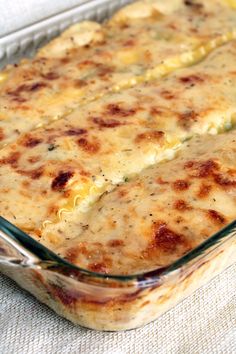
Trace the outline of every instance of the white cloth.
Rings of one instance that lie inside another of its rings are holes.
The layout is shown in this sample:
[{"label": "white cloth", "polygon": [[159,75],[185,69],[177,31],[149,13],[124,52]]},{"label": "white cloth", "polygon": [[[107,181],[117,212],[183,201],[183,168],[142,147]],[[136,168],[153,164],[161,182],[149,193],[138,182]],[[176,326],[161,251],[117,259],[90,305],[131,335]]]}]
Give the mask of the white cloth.
[{"label": "white cloth", "polygon": [[236,354],[236,264],[180,304],[152,323],[140,329],[123,332],[106,333],[89,330],[74,325],[58,316],[45,306],[40,304],[31,296],[19,288],[11,281],[0,275],[0,354],[75,354],[79,353],[86,354],[187,354]]},{"label": "white cloth", "polygon": [[86,0],[0,0],[0,37],[6,35],[43,19],[59,13],[72,8],[76,6],[86,2]]}]

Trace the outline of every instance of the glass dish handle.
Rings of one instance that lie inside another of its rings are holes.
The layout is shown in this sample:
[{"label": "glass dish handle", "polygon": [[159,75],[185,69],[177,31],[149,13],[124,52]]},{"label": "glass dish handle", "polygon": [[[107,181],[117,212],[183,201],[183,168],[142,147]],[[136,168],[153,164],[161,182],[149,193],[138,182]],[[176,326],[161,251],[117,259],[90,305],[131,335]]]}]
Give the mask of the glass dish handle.
[{"label": "glass dish handle", "polygon": [[18,265],[25,266],[34,264],[39,262],[40,261],[38,257],[37,257],[32,253],[26,249],[10,236],[2,230],[0,228],[0,264],[13,265]]},{"label": "glass dish handle", "polygon": [[0,217],[0,264],[5,264],[27,266],[38,266],[42,267],[55,266],[60,264],[68,266],[68,262],[62,259],[53,252],[48,249],[23,231],[1,216]]}]

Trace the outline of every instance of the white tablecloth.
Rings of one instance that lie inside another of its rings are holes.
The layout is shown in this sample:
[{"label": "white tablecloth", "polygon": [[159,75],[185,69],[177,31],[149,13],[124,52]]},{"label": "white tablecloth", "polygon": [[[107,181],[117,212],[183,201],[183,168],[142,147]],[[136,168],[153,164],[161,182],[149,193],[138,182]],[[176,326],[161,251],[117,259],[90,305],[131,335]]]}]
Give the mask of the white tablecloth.
[{"label": "white tablecloth", "polygon": [[77,327],[58,316],[45,306],[40,304],[31,296],[19,288],[11,281],[0,275],[0,354],[54,354],[58,353],[69,354],[73,353],[92,354],[169,354],[215,354],[236,354],[236,264],[208,284],[156,321],[140,329],[123,332],[112,333],[98,332]]}]

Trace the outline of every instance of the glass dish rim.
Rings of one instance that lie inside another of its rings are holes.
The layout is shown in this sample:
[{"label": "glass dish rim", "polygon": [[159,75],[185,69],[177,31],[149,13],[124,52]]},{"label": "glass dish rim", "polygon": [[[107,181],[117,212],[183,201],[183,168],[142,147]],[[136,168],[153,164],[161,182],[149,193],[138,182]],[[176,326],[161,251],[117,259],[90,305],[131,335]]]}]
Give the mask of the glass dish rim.
[{"label": "glass dish rim", "polygon": [[[155,283],[162,277],[168,275],[174,271],[186,265],[206,251],[210,251],[213,246],[217,246],[219,242],[224,240],[228,236],[234,237],[234,232],[236,236],[236,219],[214,234],[199,245],[178,259],[168,266],[151,271],[127,275],[118,275],[99,273],[88,270],[75,265],[75,264],[69,262],[59,256],[48,248],[32,238],[32,237],[2,217],[0,215],[0,229],[12,239],[18,243],[22,250],[28,251],[39,259],[39,263],[31,263],[27,265],[24,264],[24,268],[29,267],[38,266],[42,269],[51,269],[55,270],[60,269],[66,270],[67,275],[76,271],[80,274],[92,278],[102,279],[106,281],[110,280],[122,282],[135,281],[140,284]],[[23,267],[19,263],[18,266]]]}]

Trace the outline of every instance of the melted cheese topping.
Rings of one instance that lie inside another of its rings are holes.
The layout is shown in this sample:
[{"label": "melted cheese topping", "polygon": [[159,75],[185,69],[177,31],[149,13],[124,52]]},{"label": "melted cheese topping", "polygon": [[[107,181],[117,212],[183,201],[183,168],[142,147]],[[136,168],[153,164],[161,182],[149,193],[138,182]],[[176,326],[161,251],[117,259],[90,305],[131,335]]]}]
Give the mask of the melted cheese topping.
[{"label": "melted cheese topping", "polygon": [[145,168],[160,161],[173,158],[176,151],[186,139],[190,138],[195,134],[216,133],[231,127],[236,113],[236,77],[235,72],[236,42],[232,42],[215,51],[204,61],[195,66],[177,71],[161,81],[157,80],[111,95],[80,108],[65,118],[27,134],[1,150],[0,181],[0,210],[2,215],[23,229],[42,236],[41,227],[55,222],[67,212],[73,212],[75,205],[82,212],[106,190],[110,190],[127,178],[137,174]]},{"label": "melted cheese topping", "polygon": [[70,237],[70,241],[65,241],[63,245],[58,249],[58,253],[70,261],[84,268],[103,273],[120,274],[132,274],[149,271],[167,266],[211,236],[236,217],[236,130],[234,132],[212,137],[197,137],[185,145],[174,160],[148,169],[136,178],[118,187],[112,192],[103,196],[87,214],[79,218],[73,215],[64,226],[60,228],[60,235]]},{"label": "melted cheese topping", "polygon": [[[96,23],[87,21],[73,26],[52,42],[40,50],[36,58],[32,60],[25,60],[17,67],[9,68],[0,75],[0,112],[1,146],[14,140],[21,134],[39,126],[45,125],[70,113],[72,109],[98,99],[105,94],[120,91],[143,82],[159,78],[181,67],[195,63],[207,55],[210,51],[235,37],[236,12],[220,0],[207,1],[180,1],[174,0],[168,1],[168,5],[159,0],[136,3],[125,8],[107,23],[102,26]],[[144,15],[148,20],[143,20]]]}]

